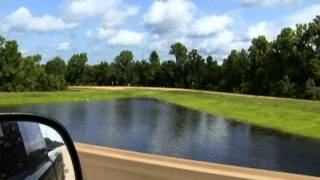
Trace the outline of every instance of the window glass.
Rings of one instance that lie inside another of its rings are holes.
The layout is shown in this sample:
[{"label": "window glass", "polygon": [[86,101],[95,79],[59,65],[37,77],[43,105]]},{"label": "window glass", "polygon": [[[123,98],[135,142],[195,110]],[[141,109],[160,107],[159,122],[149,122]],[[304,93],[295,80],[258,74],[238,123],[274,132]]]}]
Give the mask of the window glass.
[{"label": "window glass", "polygon": [[28,139],[29,144],[30,148],[28,152],[29,158],[30,163],[32,163],[31,166],[33,168],[37,168],[43,164],[44,163],[48,161],[46,150],[43,138],[39,125],[37,123],[33,123],[25,122],[21,124],[23,124],[24,130]]},{"label": "window glass", "polygon": [[30,147],[30,152],[39,151],[37,150],[42,150],[46,147],[44,147],[42,134],[39,125],[37,123],[33,123],[25,122],[23,123],[24,129],[28,138],[28,140]]},{"label": "window glass", "polygon": [[6,162],[4,163],[0,163],[0,179],[15,178],[19,179],[26,176],[29,170],[26,148],[24,144],[20,129],[19,128],[18,123],[14,122],[2,122],[0,125],[0,162]]}]

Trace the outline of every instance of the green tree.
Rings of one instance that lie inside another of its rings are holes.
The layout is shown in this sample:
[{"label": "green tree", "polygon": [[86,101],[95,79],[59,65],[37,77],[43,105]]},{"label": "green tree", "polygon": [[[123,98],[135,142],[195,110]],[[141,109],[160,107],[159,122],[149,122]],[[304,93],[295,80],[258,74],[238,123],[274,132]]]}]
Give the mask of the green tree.
[{"label": "green tree", "polygon": [[288,97],[296,97],[295,83],[292,83],[289,78],[288,76],[284,76],[284,78],[274,83],[273,84],[273,89],[271,93],[271,95],[275,96]]},{"label": "green tree", "polygon": [[125,50],[123,51],[121,51],[119,55],[115,57],[115,64],[117,69],[118,79],[117,81],[122,85],[125,85],[130,84],[131,80],[130,72],[129,71],[133,62],[134,56],[132,52],[133,51]]},{"label": "green tree", "polygon": [[67,87],[67,83],[65,79],[66,70],[66,66],[65,62],[62,58],[58,57],[54,57],[54,58],[50,60],[46,63],[44,67],[45,69],[46,77],[44,81],[45,81],[47,87],[42,88],[44,89],[51,90],[65,90]]},{"label": "green tree", "polygon": [[164,87],[174,87],[175,85],[175,71],[176,65],[174,61],[170,61],[164,61],[161,65],[161,72],[160,70],[161,78],[161,86]]},{"label": "green tree", "polygon": [[22,85],[23,90],[25,91],[29,91],[42,90],[42,88],[40,88],[40,84],[38,80],[41,75],[42,70],[43,72],[43,68],[40,64],[41,59],[41,55],[35,55],[31,56],[28,56],[23,58],[21,64],[20,63],[21,75],[22,78],[19,84]]},{"label": "green tree", "polygon": [[188,51],[187,49],[182,43],[178,42],[172,45],[171,45],[170,49],[169,54],[174,55],[176,60],[175,73],[175,86],[178,87],[187,87],[187,80],[185,68],[185,64],[187,60],[188,55]]},{"label": "green tree", "polygon": [[67,82],[72,85],[79,85],[84,84],[84,81],[86,77],[84,76],[86,73],[87,68],[86,64],[88,60],[87,55],[86,53],[82,53],[78,54],[74,54],[70,59],[68,62],[66,69],[66,77],[65,77]]},{"label": "green tree", "polygon": [[274,59],[270,57],[271,49],[271,45],[268,41],[265,36],[259,36],[259,37],[252,40],[252,44],[249,48],[248,52],[249,68],[247,76],[247,80],[249,83],[249,92],[253,94],[257,94],[262,95],[266,94],[269,92],[270,84],[272,81],[274,68],[273,64],[272,59]]},{"label": "green tree", "polygon": [[222,67],[223,69],[223,73],[224,79],[222,82],[222,86],[223,90],[234,92],[246,92],[248,87],[246,87],[246,77],[249,67],[249,63],[247,55],[247,53],[244,49],[239,52],[233,49],[228,57],[224,62]]},{"label": "green tree", "polygon": [[112,62],[111,64],[110,62],[108,77],[110,77],[109,81],[110,85],[118,85],[117,78],[117,70],[116,66],[114,62]]},{"label": "green tree", "polygon": [[110,80],[110,76],[109,75],[110,71],[109,68],[110,70],[109,64],[105,61],[103,61],[98,64],[99,65],[94,66],[95,68],[95,75],[94,73],[95,80],[98,86],[99,85],[109,85],[111,84]]},{"label": "green tree", "polygon": [[309,78],[314,79],[315,83],[319,85],[320,85],[320,17],[319,15],[312,21],[314,22],[309,23],[309,26],[305,36],[306,36],[305,41],[304,41],[310,53],[311,50],[312,56],[308,58],[309,60],[306,67],[307,71],[306,73],[310,75]]},{"label": "green tree", "polygon": [[2,48],[4,46],[6,39],[2,36],[0,34],[0,47]]},{"label": "green tree", "polygon": [[221,66],[218,65],[217,61],[213,60],[212,56],[208,56],[206,59],[206,66],[204,82],[204,87],[205,89],[214,90],[218,90],[219,86],[218,88],[219,83],[222,79],[223,75],[222,76],[222,71]]},{"label": "green tree", "polygon": [[317,87],[314,80],[312,79],[310,79],[306,82],[305,87],[305,94],[304,98],[311,99],[320,99],[320,87]]},{"label": "green tree", "polygon": [[153,79],[152,73],[151,70],[151,64],[150,64],[145,60],[141,60],[143,61],[136,61],[134,65],[134,72],[133,77],[135,86],[136,85],[149,86]]},{"label": "green tree", "polygon": [[48,61],[45,65],[45,69],[46,73],[54,75],[60,75],[65,76],[66,69],[66,65],[64,60],[60,57],[54,57],[54,58]]},{"label": "green tree", "polygon": [[309,41],[308,41],[312,47],[315,51],[315,52],[319,59],[320,53],[320,15],[317,15],[313,21],[309,25],[308,33],[310,37]]},{"label": "green tree", "polygon": [[155,50],[153,51],[152,51],[149,58],[150,66],[150,76],[151,76],[150,78],[149,85],[155,86],[159,86],[160,80],[160,59],[158,54]]},{"label": "green tree", "polygon": [[278,78],[274,80],[281,80],[283,77],[288,76],[291,81],[296,81],[299,74],[297,67],[301,66],[301,62],[299,56],[297,47],[299,40],[297,37],[296,33],[293,29],[289,28],[284,28],[281,32],[277,37],[277,38],[273,43],[273,53],[274,51],[273,59],[274,57],[276,61],[275,63],[277,68],[273,70],[275,71],[274,72],[277,77]]},{"label": "green tree", "polygon": [[160,65],[160,59],[158,54],[155,50],[151,52],[149,59],[150,64]]},{"label": "green tree", "polygon": [[198,52],[196,49],[194,49],[189,53],[188,58],[188,60],[186,64],[187,79],[188,83],[188,87],[197,88],[197,89],[201,89],[203,86],[202,81],[203,83],[205,72],[205,62],[203,58]]},{"label": "green tree", "polygon": [[176,59],[176,64],[184,64],[186,62],[188,54],[186,53],[188,52],[187,49],[182,43],[178,42],[176,43],[172,45],[171,45],[170,49],[169,54],[174,55]]},{"label": "green tree", "polygon": [[0,43],[0,79],[1,85],[0,89],[3,91],[19,91],[23,90],[23,88],[19,83],[21,82],[22,74],[21,67],[20,65],[22,61],[22,56],[18,49],[18,45],[16,41],[6,41],[1,36]]}]

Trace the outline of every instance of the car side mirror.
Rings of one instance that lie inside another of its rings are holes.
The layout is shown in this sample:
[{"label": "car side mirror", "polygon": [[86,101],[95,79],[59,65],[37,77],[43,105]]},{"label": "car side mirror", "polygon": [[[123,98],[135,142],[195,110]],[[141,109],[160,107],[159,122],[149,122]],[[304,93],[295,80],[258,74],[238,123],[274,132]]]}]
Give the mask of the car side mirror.
[{"label": "car side mirror", "polygon": [[66,129],[59,123],[53,119],[38,115],[22,113],[0,113],[0,179],[71,179],[82,179],[81,167],[75,147]]}]

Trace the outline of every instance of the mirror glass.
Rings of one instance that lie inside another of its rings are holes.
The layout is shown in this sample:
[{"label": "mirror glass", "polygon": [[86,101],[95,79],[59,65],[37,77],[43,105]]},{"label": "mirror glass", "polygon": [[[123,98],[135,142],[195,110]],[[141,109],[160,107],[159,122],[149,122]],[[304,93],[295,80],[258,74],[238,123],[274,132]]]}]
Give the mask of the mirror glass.
[{"label": "mirror glass", "polygon": [[12,121],[8,122],[0,122],[0,179],[55,179],[61,180],[66,179],[75,179],[74,169],[68,149],[59,133],[57,131],[46,125],[33,122]]}]

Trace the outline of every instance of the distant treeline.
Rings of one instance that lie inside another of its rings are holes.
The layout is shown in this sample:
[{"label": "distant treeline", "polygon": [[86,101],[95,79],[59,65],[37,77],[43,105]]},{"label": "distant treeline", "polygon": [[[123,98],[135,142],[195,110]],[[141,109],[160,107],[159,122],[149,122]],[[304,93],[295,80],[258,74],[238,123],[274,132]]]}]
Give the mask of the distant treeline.
[{"label": "distant treeline", "polygon": [[270,42],[263,35],[252,40],[252,43],[248,50],[233,50],[220,66],[211,56],[202,57],[196,49],[189,51],[182,43],[176,43],[171,46],[169,53],[175,56],[175,60],[161,61],[156,51],[152,51],[148,60],[135,60],[132,52],[128,50],[123,51],[111,62],[104,61],[96,65],[87,64],[88,59],[86,53],[74,54],[67,63],[61,57],[55,57],[44,65],[40,65],[41,55],[23,57],[19,51],[16,41],[7,41],[0,37],[0,91],[7,91],[62,90],[67,88],[67,84],[72,85],[116,85],[151,86],[189,88],[263,95],[313,99],[320,99],[320,16],[317,16],[310,24],[299,24],[294,28],[284,28],[276,39]]}]

